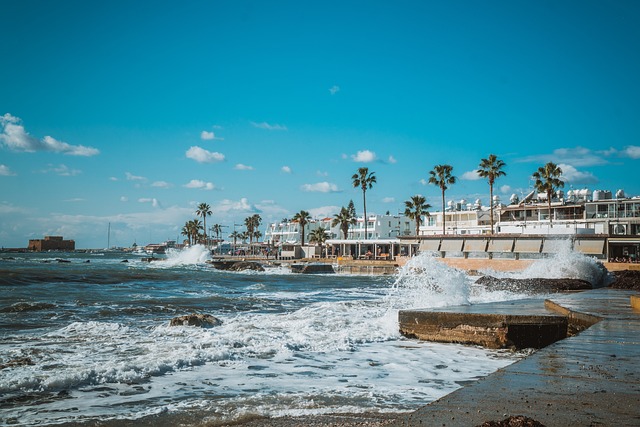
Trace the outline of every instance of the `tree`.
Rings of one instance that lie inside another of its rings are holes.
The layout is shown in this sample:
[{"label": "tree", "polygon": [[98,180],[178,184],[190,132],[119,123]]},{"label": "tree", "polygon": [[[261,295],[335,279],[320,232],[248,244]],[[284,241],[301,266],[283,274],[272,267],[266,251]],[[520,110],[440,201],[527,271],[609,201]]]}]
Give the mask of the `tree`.
[{"label": "tree", "polygon": [[259,214],[255,214],[251,216],[246,218],[245,218],[244,222],[247,230],[247,235],[250,240],[250,245],[253,241],[253,238],[256,237],[256,233],[262,221],[262,220]]},{"label": "tree", "polygon": [[332,227],[339,225],[342,232],[345,240],[348,239],[348,232],[350,225],[355,225],[357,222],[355,215],[352,214],[349,208],[342,207],[339,213],[334,215],[334,218],[331,223]]},{"label": "tree", "polygon": [[506,166],[505,162],[499,159],[494,154],[490,154],[487,159],[481,159],[477,172],[479,176],[488,180],[490,191],[490,214],[491,234],[494,234],[494,214],[493,191],[493,187],[495,180],[501,176],[505,176],[506,174],[502,169]]},{"label": "tree", "polygon": [[229,238],[233,239],[233,248],[235,249],[237,241],[237,239],[241,239],[242,238],[242,234],[241,233],[237,231],[233,231],[233,232],[229,234]]},{"label": "tree", "polygon": [[327,239],[327,237],[326,230],[322,227],[320,226],[310,232],[309,237],[310,242],[314,242],[318,244],[320,246],[324,244]]},{"label": "tree", "polygon": [[533,173],[532,177],[535,179],[534,188],[539,192],[546,194],[547,198],[549,217],[549,223],[552,227],[552,222],[551,201],[554,194],[558,188],[564,187],[564,182],[560,178],[562,174],[561,168],[552,162],[548,162],[545,166],[539,167],[537,171]]},{"label": "tree", "polygon": [[352,201],[354,200],[350,200],[348,205],[347,208],[350,214],[353,218],[357,218],[357,215],[354,202]]},{"label": "tree", "polygon": [[368,236],[367,228],[368,224],[367,212],[366,207],[366,193],[367,189],[371,189],[377,181],[376,179],[375,172],[370,173],[367,167],[360,167],[357,173],[352,176],[352,182],[354,188],[360,187],[362,189],[363,197],[363,201],[364,223],[365,232],[364,239],[366,240]]},{"label": "tree", "polygon": [[205,246],[208,246],[206,231],[206,217],[212,215],[212,211],[211,210],[210,205],[209,205],[205,203],[200,203],[197,208],[196,213],[197,216],[199,216],[203,218],[204,236]]},{"label": "tree", "polygon": [[299,222],[300,226],[301,236],[301,245],[304,246],[305,240],[305,235],[304,231],[305,227],[311,219],[311,215],[307,211],[301,210],[300,212],[296,213],[292,219],[294,221],[295,221]]},{"label": "tree", "polygon": [[418,195],[414,195],[409,200],[405,201],[405,210],[404,215],[410,219],[415,221],[416,225],[416,236],[420,235],[419,234],[419,229],[422,222],[422,215],[429,216],[428,208],[429,210],[431,207],[431,205],[426,203],[425,197]]},{"label": "tree", "polygon": [[429,183],[437,186],[441,189],[442,197],[442,210],[443,235],[446,234],[445,216],[445,192],[448,188],[448,185],[452,185],[456,183],[456,177],[452,175],[453,167],[449,165],[445,164],[446,165],[436,165],[433,170],[429,172],[431,176],[428,181]]},{"label": "tree", "polygon": [[189,245],[194,244],[198,242],[198,238],[200,234],[200,230],[202,229],[202,224],[199,220],[195,219],[186,222],[182,229],[181,233],[187,237]]}]

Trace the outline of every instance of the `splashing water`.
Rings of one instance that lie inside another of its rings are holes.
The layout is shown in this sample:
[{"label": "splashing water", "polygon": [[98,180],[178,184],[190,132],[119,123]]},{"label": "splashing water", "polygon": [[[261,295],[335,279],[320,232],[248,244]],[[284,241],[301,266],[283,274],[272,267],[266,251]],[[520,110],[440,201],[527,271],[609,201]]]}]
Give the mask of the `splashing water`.
[{"label": "splashing water", "polygon": [[393,302],[393,306],[401,306],[407,309],[414,308],[437,307],[456,305],[468,305],[469,303],[471,281],[463,271],[452,268],[437,260],[435,254],[428,252],[424,252],[410,259],[400,270],[393,287],[398,293],[392,297],[399,299],[402,305]]},{"label": "splashing water", "polygon": [[515,278],[575,279],[584,280],[590,283],[594,287],[599,287],[606,286],[611,279],[605,267],[594,258],[584,255],[583,253],[572,250],[571,240],[567,239],[559,246],[558,251],[549,258],[537,260],[524,270],[519,272],[501,273],[490,270],[482,272],[496,277]]},{"label": "splashing water", "polygon": [[211,259],[210,251],[203,245],[198,244],[181,250],[173,249],[167,249],[167,257],[165,262],[153,264],[153,266],[170,267],[185,265],[191,265],[202,264]]}]

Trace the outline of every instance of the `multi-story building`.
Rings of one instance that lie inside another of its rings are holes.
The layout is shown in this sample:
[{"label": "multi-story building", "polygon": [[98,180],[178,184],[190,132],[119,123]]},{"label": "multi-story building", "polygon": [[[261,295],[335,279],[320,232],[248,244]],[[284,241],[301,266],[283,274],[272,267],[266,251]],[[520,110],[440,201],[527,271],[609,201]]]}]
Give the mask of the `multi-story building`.
[{"label": "multi-story building", "polygon": [[44,251],[71,251],[75,250],[75,240],[64,240],[62,236],[45,236],[45,239],[33,239],[29,240],[28,247],[29,250],[41,252]]}]

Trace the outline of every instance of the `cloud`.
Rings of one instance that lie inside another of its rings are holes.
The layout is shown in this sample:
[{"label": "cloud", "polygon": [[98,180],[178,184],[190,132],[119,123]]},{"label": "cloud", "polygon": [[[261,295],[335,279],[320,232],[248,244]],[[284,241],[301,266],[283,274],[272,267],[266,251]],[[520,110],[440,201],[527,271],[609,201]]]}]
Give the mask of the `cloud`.
[{"label": "cloud", "polygon": [[87,199],[79,198],[74,198],[65,200],[63,201],[67,202],[82,202],[86,200]]},{"label": "cloud", "polygon": [[623,156],[629,157],[633,159],[639,159],[640,157],[640,147],[638,146],[626,146],[622,152]]},{"label": "cloud", "polygon": [[336,85],[333,85],[329,90],[329,91],[331,95],[335,95],[336,93],[340,91],[340,87]]},{"label": "cloud", "polygon": [[211,152],[207,150],[197,146],[191,146],[186,152],[186,157],[194,160],[200,163],[208,163],[221,162],[225,160],[225,156],[223,154],[216,152]]},{"label": "cloud", "polygon": [[253,170],[255,169],[251,166],[246,165],[242,164],[238,164],[233,168],[236,170]]},{"label": "cloud", "polygon": [[238,201],[236,201],[225,199],[218,203],[216,205],[214,208],[216,212],[227,213],[231,211],[248,212],[259,212],[261,211],[249,203],[247,198],[242,198]]},{"label": "cloud", "polygon": [[278,124],[272,125],[266,122],[256,123],[258,122],[251,122],[252,126],[260,129],[281,131],[286,131],[288,130],[286,126]]},{"label": "cloud", "polygon": [[504,194],[511,193],[512,191],[512,187],[508,185],[502,185],[500,188],[500,192]]},{"label": "cloud", "polygon": [[316,170],[316,175],[320,177],[325,177],[329,176],[329,173],[325,171],[322,171],[318,170],[317,172]]},{"label": "cloud", "polygon": [[312,208],[308,210],[312,218],[327,218],[331,217],[336,213],[340,211],[340,206],[321,206],[323,207]]},{"label": "cloud", "polygon": [[128,197],[124,196],[121,196],[120,199],[121,202],[128,202],[129,198],[128,200]]},{"label": "cloud", "polygon": [[397,161],[392,154],[388,158],[388,163],[392,164],[396,164],[397,162]]},{"label": "cloud", "polygon": [[93,156],[99,154],[99,150],[94,148],[80,145],[73,145],[57,140],[49,135],[41,139],[34,138],[27,132],[21,123],[21,119],[7,113],[0,117],[0,126],[2,126],[2,133],[0,133],[0,142],[13,151],[26,152],[36,152],[40,151],[62,153],[62,154],[78,156]]},{"label": "cloud", "polygon": [[162,188],[166,188],[165,189],[173,187],[173,185],[172,184],[165,181],[156,181],[151,184],[152,187]]},{"label": "cloud", "polygon": [[582,172],[577,170],[574,166],[566,164],[558,164],[562,171],[562,179],[566,182],[574,184],[594,184],[600,181],[591,172]]},{"label": "cloud", "polygon": [[307,192],[317,192],[328,193],[339,192],[338,187],[334,184],[327,182],[320,182],[313,184],[305,184],[301,186],[301,190]]},{"label": "cloud", "polygon": [[531,162],[542,163],[553,162],[557,164],[561,163],[570,164],[576,167],[580,167],[606,164],[609,162],[602,156],[610,155],[611,151],[603,152],[594,152],[587,148],[578,146],[574,148],[560,148],[555,150],[550,154],[546,154],[526,157],[516,160],[518,162]]},{"label": "cloud", "polygon": [[184,185],[185,188],[198,189],[210,190],[214,190],[216,187],[213,183],[200,180],[193,179],[188,183]]},{"label": "cloud", "polygon": [[203,140],[224,140],[224,138],[220,138],[215,136],[214,132],[205,131],[203,130],[200,135],[200,138]]},{"label": "cloud", "polygon": [[160,202],[155,198],[141,198],[137,200],[140,203],[149,203],[155,208],[161,207]]},{"label": "cloud", "polygon": [[79,171],[81,170],[71,169],[67,166],[63,164],[56,166],[49,164],[47,169],[40,171],[43,173],[54,173],[60,176],[75,176],[83,172]]},{"label": "cloud", "polygon": [[288,166],[283,166],[281,169],[282,172],[289,174],[293,173],[292,172],[291,168]]},{"label": "cloud", "polygon": [[118,178],[117,177],[113,177],[113,176],[108,179],[111,181],[118,181]]},{"label": "cloud", "polygon": [[138,176],[134,175],[129,172],[125,172],[126,180],[131,181],[146,181],[147,179],[146,177]]},{"label": "cloud", "polygon": [[356,154],[351,156],[351,157],[355,163],[356,162],[366,163],[375,161],[377,158],[375,153],[369,150],[361,150],[363,151],[358,151]]},{"label": "cloud", "polygon": [[478,171],[476,170],[471,170],[473,171],[468,171],[463,173],[460,179],[472,181],[483,179],[478,175]]},{"label": "cloud", "polygon": [[16,174],[11,171],[9,167],[3,164],[0,164],[0,176],[15,176]]},{"label": "cloud", "polygon": [[423,178],[419,180],[419,182],[420,184],[425,186],[428,185],[428,181],[425,179]]},{"label": "cloud", "polygon": [[385,203],[395,203],[395,198],[393,197],[386,197],[382,199],[382,202]]}]

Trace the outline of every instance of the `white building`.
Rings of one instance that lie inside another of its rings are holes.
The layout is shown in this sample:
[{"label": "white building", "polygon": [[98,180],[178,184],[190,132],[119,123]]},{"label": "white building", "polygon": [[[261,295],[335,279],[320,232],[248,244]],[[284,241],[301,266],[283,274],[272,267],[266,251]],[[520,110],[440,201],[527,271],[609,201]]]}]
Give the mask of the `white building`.
[{"label": "white building", "polygon": [[[407,217],[396,215],[369,215],[367,225],[367,239],[394,239],[400,236],[407,236],[415,233],[415,222]],[[288,221],[286,222],[267,224],[264,241],[275,246],[286,244],[294,245],[301,244],[301,233],[299,221]],[[305,243],[309,243],[309,233],[319,227],[325,228],[328,239],[343,239],[344,237],[339,225],[331,226],[333,218],[313,219],[305,226]],[[356,224],[350,226],[348,233],[347,240],[365,240],[364,217],[356,219]]]}]

